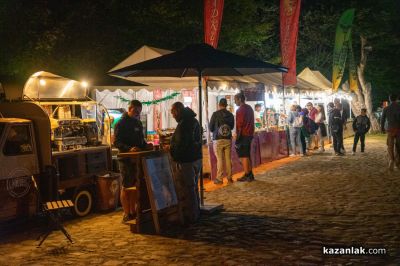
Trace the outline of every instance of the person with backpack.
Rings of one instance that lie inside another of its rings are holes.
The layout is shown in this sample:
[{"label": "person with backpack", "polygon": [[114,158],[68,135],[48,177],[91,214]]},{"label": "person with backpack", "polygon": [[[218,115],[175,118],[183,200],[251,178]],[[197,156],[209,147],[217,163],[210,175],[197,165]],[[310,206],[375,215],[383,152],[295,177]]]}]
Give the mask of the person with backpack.
[{"label": "person with backpack", "polygon": [[223,184],[223,169],[224,171],[223,159],[225,158],[226,171],[228,183],[233,183],[232,175],[231,154],[232,135],[231,131],[233,130],[234,126],[234,115],[227,110],[227,100],[223,97],[219,102],[219,110],[212,114],[209,127],[211,132],[213,133],[213,143],[214,153],[216,154],[217,162],[217,176],[215,180],[214,179],[214,184]]},{"label": "person with backpack", "polygon": [[334,109],[332,109],[329,115],[329,126],[332,134],[333,140],[333,145],[335,153],[335,155],[339,156],[343,156],[344,154],[341,150],[343,143],[343,121],[341,111],[341,104],[339,103],[337,104],[336,104]]},{"label": "person with backpack", "polygon": [[302,118],[297,110],[297,106],[292,104],[287,120],[289,127],[289,132],[291,148],[291,152],[290,157],[296,156],[297,153],[300,153],[300,131],[303,124]]},{"label": "person with backpack", "polygon": [[362,154],[365,150],[365,135],[369,130],[371,126],[371,124],[370,120],[367,116],[367,112],[366,108],[362,108],[361,110],[361,114],[354,119],[352,126],[355,133],[353,147],[352,155],[355,155],[356,150],[359,139],[361,142],[361,152]]}]

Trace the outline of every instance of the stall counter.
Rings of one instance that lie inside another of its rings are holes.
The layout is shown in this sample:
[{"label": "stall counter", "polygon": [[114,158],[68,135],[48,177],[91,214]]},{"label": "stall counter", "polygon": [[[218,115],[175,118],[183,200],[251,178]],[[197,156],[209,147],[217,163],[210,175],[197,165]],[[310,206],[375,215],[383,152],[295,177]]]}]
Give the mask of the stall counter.
[{"label": "stall counter", "polygon": [[[259,166],[261,164],[269,162],[283,158],[288,156],[288,149],[287,134],[285,130],[268,132],[263,130],[255,132],[251,147],[251,156],[252,166],[255,167]],[[242,166],[236,152],[234,143],[236,142],[234,138],[232,141],[231,153],[232,163],[232,173],[235,174],[243,171]],[[217,170],[217,161],[212,144],[209,144],[208,147],[211,166],[210,168],[211,176],[212,181],[216,178]]]}]

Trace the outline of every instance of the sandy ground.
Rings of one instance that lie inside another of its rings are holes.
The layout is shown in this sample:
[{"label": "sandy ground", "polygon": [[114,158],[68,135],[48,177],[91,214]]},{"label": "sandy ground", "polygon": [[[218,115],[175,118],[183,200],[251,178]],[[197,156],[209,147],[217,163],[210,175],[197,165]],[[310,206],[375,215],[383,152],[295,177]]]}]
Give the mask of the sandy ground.
[{"label": "sandy ground", "polygon": [[[206,203],[215,202],[224,204],[226,210],[216,215],[204,216],[199,223],[188,228],[174,229],[161,236],[131,234],[127,226],[120,224],[121,211],[105,214],[93,214],[82,219],[76,219],[65,223],[76,243],[71,246],[58,231],[53,233],[40,249],[35,247],[38,229],[31,229],[5,236],[0,243],[0,265],[84,265],[88,264],[107,265],[141,264],[154,265],[366,265],[400,265],[400,169],[390,174],[387,168],[384,136],[367,136],[366,154],[347,155],[343,157],[333,156],[331,152],[317,153],[307,157],[285,159],[271,164],[267,164],[255,169],[256,181],[249,183],[236,183],[226,186],[206,185]],[[377,256],[365,255],[323,255],[323,247],[349,247],[386,248],[386,255]],[[349,152],[352,140],[348,139],[345,143]]]}]

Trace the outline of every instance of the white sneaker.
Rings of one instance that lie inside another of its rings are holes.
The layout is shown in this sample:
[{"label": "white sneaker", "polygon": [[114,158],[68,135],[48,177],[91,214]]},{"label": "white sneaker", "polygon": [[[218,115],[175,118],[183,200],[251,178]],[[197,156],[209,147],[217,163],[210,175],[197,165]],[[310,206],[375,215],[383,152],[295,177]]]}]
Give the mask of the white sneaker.
[{"label": "white sneaker", "polygon": [[295,157],[297,155],[293,154],[290,154],[289,157]]},{"label": "white sneaker", "polygon": [[352,155],[354,156],[356,154],[353,150]]},{"label": "white sneaker", "polygon": [[321,152],[325,152],[325,149],[324,148],[320,148],[319,151]]}]

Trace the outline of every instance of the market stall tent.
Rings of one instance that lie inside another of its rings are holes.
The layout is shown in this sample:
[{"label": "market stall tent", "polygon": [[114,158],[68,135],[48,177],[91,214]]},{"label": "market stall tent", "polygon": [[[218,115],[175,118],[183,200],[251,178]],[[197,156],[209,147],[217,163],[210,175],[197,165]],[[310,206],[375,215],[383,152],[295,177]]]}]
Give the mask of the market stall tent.
[{"label": "market stall tent", "polygon": [[310,68],[306,67],[303,71],[299,73],[297,77],[318,87],[322,90],[325,91],[330,91],[332,87],[332,83],[318,71],[312,71]]},{"label": "market stall tent", "polygon": [[[192,77],[177,78],[165,77],[125,77],[117,75],[111,75],[116,77],[132,81],[142,83],[147,85],[146,89],[150,90],[162,88],[177,90],[184,88],[191,88],[197,87],[197,79]],[[116,71],[125,67],[139,63],[148,60],[152,59],[168,54],[172,53],[174,51],[144,45],[121,62],[108,71],[109,72]]]}]

